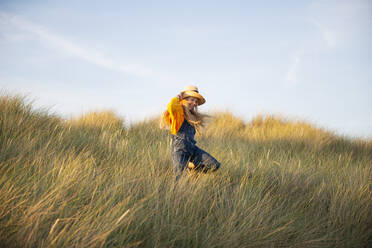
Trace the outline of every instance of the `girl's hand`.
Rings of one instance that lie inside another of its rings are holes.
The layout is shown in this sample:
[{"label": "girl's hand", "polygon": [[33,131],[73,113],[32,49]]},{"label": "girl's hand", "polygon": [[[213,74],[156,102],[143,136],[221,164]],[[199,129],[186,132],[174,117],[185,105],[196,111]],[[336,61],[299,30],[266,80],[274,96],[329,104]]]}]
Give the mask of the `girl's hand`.
[{"label": "girl's hand", "polygon": [[183,99],[183,93],[182,92],[178,94],[177,97],[179,101]]}]

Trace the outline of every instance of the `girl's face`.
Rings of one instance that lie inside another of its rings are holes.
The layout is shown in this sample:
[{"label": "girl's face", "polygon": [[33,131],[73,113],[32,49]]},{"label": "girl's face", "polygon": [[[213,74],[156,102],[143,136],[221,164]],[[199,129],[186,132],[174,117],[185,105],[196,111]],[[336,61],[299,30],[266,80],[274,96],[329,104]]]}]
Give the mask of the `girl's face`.
[{"label": "girl's face", "polygon": [[194,109],[197,105],[198,107],[198,98],[192,97],[188,97],[184,99],[187,101],[187,108],[190,110]]}]

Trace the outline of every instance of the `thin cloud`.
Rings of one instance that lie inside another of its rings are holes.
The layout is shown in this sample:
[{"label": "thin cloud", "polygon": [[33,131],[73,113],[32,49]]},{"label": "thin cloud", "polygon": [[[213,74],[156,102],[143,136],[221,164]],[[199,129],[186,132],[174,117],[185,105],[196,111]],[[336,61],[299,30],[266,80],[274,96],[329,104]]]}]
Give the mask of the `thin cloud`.
[{"label": "thin cloud", "polygon": [[322,38],[322,40],[329,49],[352,49],[366,43],[369,42],[371,35],[371,21],[372,23],[371,13],[372,5],[370,0],[355,0],[351,1],[347,0],[340,0],[338,1],[323,1],[321,2],[317,1],[310,5],[309,10],[310,15],[309,18],[309,23],[314,26]]},{"label": "thin cloud", "polygon": [[291,63],[287,72],[286,79],[289,83],[294,84],[298,83],[297,82],[296,78],[296,74],[298,70],[300,62],[300,55],[298,53],[293,56]]},{"label": "thin cloud", "polygon": [[315,20],[310,20],[311,23],[316,26],[321,33],[323,38],[323,39],[327,45],[327,46],[331,48],[335,47],[336,43],[336,38],[334,32],[332,31],[328,28],[323,25],[319,22]]},{"label": "thin cloud", "polygon": [[136,65],[130,65],[122,64],[112,59],[101,54],[84,48],[48,30],[42,26],[33,23],[19,16],[11,15],[0,11],[0,25],[11,25],[15,27],[20,31],[32,34],[36,36],[41,40],[54,47],[64,52],[66,52],[78,58],[106,69],[118,71],[120,72],[133,74],[139,76],[144,76],[150,74],[147,70]]},{"label": "thin cloud", "polygon": [[315,25],[320,32],[320,36],[315,34],[309,42],[304,42],[301,48],[299,48],[293,52],[293,53],[289,67],[287,71],[286,77],[286,81],[291,84],[297,84],[298,82],[299,72],[301,68],[301,64],[307,64],[303,63],[307,56],[315,53],[319,51],[326,51],[334,49],[337,44],[336,37],[334,33],[329,29],[322,25],[318,22],[314,20],[308,21],[313,25]]}]

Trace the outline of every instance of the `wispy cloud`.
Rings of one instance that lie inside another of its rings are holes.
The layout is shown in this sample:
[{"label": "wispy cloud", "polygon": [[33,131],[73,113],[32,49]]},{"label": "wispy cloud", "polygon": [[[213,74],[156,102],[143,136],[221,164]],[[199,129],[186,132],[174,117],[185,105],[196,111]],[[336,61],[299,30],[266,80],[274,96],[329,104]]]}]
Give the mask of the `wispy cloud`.
[{"label": "wispy cloud", "polygon": [[286,79],[290,84],[296,84],[297,82],[296,78],[296,74],[298,70],[300,62],[300,57],[299,53],[296,53],[292,58],[291,63],[287,72]]},{"label": "wispy cloud", "polygon": [[301,75],[300,76],[301,65],[306,64],[306,56],[313,54],[319,51],[327,51],[335,48],[336,44],[336,39],[334,34],[331,30],[326,28],[315,21],[310,21],[312,25],[315,25],[320,32],[320,34],[312,36],[310,41],[305,42],[299,47],[294,50],[290,58],[290,63],[287,72],[286,77],[286,81],[292,85],[300,83],[298,81]]},{"label": "wispy cloud", "polygon": [[372,6],[372,2],[368,0],[355,0],[351,1],[347,0],[339,0],[337,1],[325,0],[323,1],[314,1],[314,3],[309,5],[309,22],[320,34],[324,43],[328,48],[335,49],[352,49],[367,40],[370,40],[371,36],[371,27],[370,29],[372,18],[371,12]]},{"label": "wispy cloud", "polygon": [[[306,56],[316,53],[320,51],[326,51],[334,49],[339,45],[339,40],[338,34],[334,28],[335,24],[323,13],[324,9],[314,8],[310,13],[310,17],[307,18],[307,22],[310,26],[316,28],[312,30],[316,31],[307,37],[307,39],[302,42],[299,47],[295,48],[290,59],[290,63],[287,71],[286,78],[286,82],[292,85],[297,84],[300,77],[301,64],[303,67],[306,62]],[[331,6],[325,5],[327,6],[327,10],[331,11],[334,6],[330,5]],[[338,25],[338,20],[336,22]],[[304,67],[304,72],[306,69]],[[334,17],[331,18],[335,19]]]},{"label": "wispy cloud", "polygon": [[320,22],[313,19],[309,21],[311,23],[316,27],[317,27],[320,32],[325,43],[329,48],[331,48],[335,47],[336,43],[336,38],[335,34],[331,29],[320,23]]},{"label": "wispy cloud", "polygon": [[149,71],[142,67],[137,65],[127,64],[123,64],[112,59],[98,52],[86,49],[79,45],[61,36],[56,34],[42,26],[31,22],[24,18],[23,17],[9,14],[8,13],[0,12],[0,25],[10,25],[16,28],[20,31],[34,35],[42,41],[56,48],[57,49],[70,54],[80,59],[96,65],[102,68],[113,70],[125,73],[133,74],[139,76],[144,76],[149,74]]}]

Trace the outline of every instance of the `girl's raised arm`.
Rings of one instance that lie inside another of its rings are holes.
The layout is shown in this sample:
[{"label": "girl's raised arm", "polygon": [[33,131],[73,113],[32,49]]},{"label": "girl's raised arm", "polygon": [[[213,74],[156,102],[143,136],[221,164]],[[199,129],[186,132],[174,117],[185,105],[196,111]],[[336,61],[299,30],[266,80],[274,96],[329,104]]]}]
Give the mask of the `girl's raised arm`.
[{"label": "girl's raised arm", "polygon": [[183,109],[181,105],[180,101],[178,97],[174,97],[167,106],[167,109],[170,115],[171,121],[171,134],[177,134],[177,133],[181,126],[184,120],[184,114]]}]

